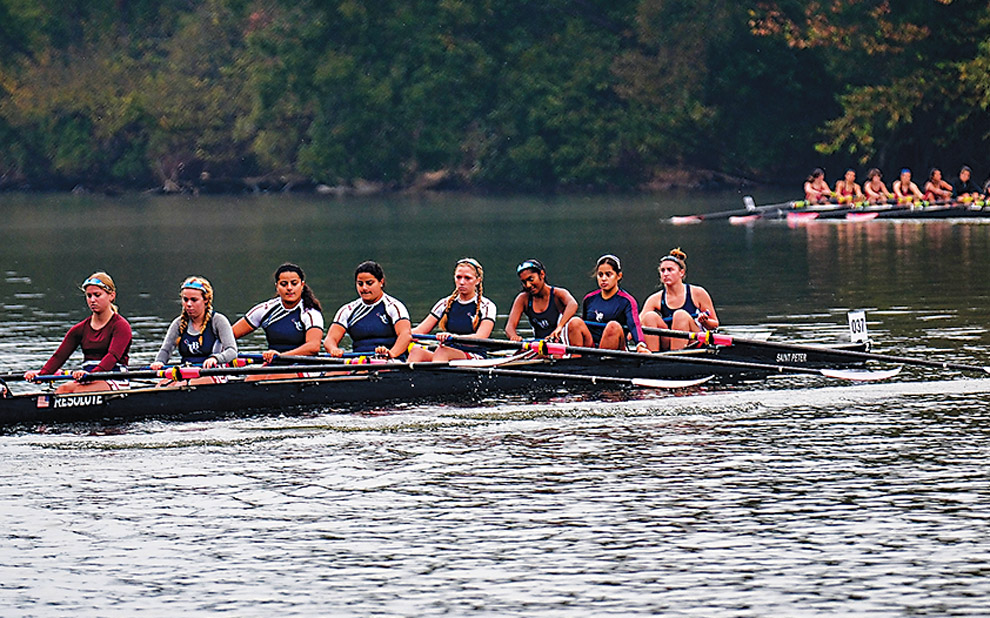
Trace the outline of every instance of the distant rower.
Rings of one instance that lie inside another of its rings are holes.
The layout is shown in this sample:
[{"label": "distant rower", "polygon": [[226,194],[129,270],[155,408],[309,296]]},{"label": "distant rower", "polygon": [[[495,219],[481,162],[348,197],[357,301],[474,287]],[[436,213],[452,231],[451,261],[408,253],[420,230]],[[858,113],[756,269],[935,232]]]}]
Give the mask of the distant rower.
[{"label": "distant rower", "polygon": [[[238,351],[233,331],[228,319],[222,314],[215,311],[213,307],[214,292],[211,284],[204,277],[192,276],[184,280],[180,287],[181,315],[172,321],[155,360],[149,367],[154,370],[161,369],[169,359],[173,351],[177,349],[183,364],[200,364],[205,368],[213,368],[230,363],[236,359]],[[188,384],[226,383],[224,375],[191,379]]]}]

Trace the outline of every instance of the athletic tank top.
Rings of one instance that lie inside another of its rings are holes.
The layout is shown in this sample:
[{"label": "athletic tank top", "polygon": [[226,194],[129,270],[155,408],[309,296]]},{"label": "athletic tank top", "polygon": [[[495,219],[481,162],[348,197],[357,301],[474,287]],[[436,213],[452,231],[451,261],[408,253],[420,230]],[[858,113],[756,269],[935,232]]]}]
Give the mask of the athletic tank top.
[{"label": "athletic tank top", "polygon": [[555,288],[550,286],[550,298],[547,308],[541,312],[536,312],[533,307],[533,297],[529,296],[526,306],[523,311],[534,330],[534,334],[536,338],[544,338],[550,335],[556,327],[561,313],[557,305],[554,293]]}]

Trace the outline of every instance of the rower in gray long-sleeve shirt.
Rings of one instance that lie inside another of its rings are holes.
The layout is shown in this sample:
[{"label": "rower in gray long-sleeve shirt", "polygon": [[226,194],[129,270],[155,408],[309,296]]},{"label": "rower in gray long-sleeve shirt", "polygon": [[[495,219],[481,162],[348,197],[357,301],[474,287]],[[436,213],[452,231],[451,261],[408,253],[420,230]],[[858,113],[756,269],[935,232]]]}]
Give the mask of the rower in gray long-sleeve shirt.
[{"label": "rower in gray long-sleeve shirt", "polygon": [[237,346],[229,320],[222,314],[213,312],[205,332],[199,332],[191,323],[187,325],[185,332],[180,334],[182,317],[177,317],[171,324],[154,362],[166,364],[172,353],[178,348],[183,363],[200,364],[212,356],[220,366],[229,363],[236,359],[238,353]]},{"label": "rower in gray long-sleeve shirt", "polygon": [[[183,309],[181,314],[171,324],[156,358],[150,368],[160,370],[177,348],[183,363],[201,363],[206,369],[229,363],[237,357],[237,346],[229,320],[223,315],[213,310],[213,288],[205,278],[194,276],[186,279],[180,287],[180,297]],[[224,375],[189,379],[188,384],[222,383],[227,380]],[[172,386],[171,380],[167,380],[159,386]]]}]

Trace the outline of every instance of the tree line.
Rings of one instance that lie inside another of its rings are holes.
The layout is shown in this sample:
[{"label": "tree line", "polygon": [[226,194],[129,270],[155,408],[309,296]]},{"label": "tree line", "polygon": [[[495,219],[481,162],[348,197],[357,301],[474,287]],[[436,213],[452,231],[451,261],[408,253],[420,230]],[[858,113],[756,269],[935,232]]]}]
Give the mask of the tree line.
[{"label": "tree line", "polygon": [[69,188],[79,185],[128,189],[153,187],[243,189],[245,184],[352,187],[361,183],[397,188],[432,186],[504,191],[631,189],[658,183],[671,170],[707,170],[696,178],[772,181],[798,186],[811,167],[955,167],[967,162],[980,174],[990,132],[990,5],[967,0],[833,0],[829,1],[627,0],[376,0],[0,0],[0,187]]}]

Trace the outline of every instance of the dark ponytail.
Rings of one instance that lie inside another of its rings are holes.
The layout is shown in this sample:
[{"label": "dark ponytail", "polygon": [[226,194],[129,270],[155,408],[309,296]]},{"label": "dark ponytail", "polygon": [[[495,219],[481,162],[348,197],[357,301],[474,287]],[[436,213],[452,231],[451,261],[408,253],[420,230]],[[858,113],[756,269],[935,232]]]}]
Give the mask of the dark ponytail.
[{"label": "dark ponytail", "polygon": [[279,266],[274,273],[274,279],[277,285],[279,276],[286,272],[291,272],[297,274],[303,283],[303,288],[301,294],[301,299],[304,308],[314,308],[322,313],[322,307],[309,285],[305,281],[305,274],[302,268],[295,264],[286,262]]}]

